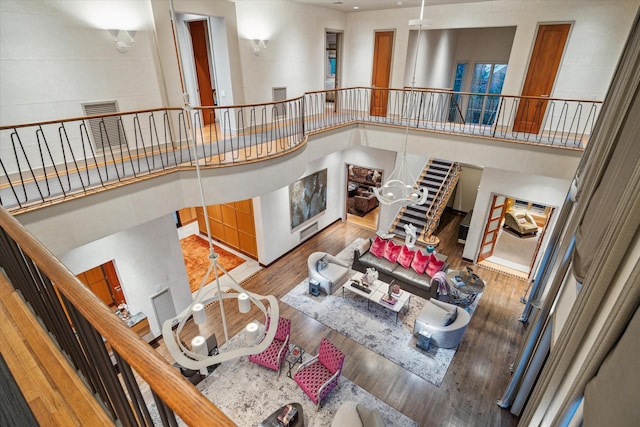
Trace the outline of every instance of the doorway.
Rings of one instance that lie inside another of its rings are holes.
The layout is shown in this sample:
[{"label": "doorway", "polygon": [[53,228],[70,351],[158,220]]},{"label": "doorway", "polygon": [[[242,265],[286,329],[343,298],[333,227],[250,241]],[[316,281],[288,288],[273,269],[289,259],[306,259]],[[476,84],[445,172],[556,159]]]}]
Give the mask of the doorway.
[{"label": "doorway", "polygon": [[[324,60],[325,66],[325,90],[339,89],[341,82],[341,57],[342,33],[327,30],[325,34],[325,56]],[[325,100],[327,104],[327,108],[335,112],[337,111],[337,92],[327,92]]]},{"label": "doorway", "polygon": [[118,307],[121,303],[127,303],[119,281],[113,260],[93,268],[75,276],[109,307]]},{"label": "doorway", "polygon": [[[370,105],[370,115],[375,116],[387,116],[388,91],[390,80],[391,64],[393,48],[394,35],[394,31],[375,31],[375,37],[373,59],[372,84],[372,89]],[[382,88],[385,90],[375,90],[375,88]]]},{"label": "doorway", "polygon": [[509,197],[502,195],[493,195],[489,218],[486,223],[477,264],[517,277],[524,280],[529,280],[534,269],[543,238],[554,212],[554,208],[542,204]]},{"label": "doorway", "polygon": [[350,164],[346,164],[347,171],[346,206],[345,208],[347,221],[371,230],[377,230],[378,226],[379,214],[380,209],[378,200],[373,192],[373,188],[379,188],[382,184],[383,170]]},{"label": "doorway", "polygon": [[[207,21],[205,20],[188,21],[188,26],[191,39],[191,44],[193,53],[197,87],[198,98],[201,106],[215,106],[215,98],[213,86],[211,61],[210,56],[209,35]],[[209,125],[215,121],[215,114],[214,110],[202,111],[202,117],[203,125]]]},{"label": "doorway", "polygon": [[[545,98],[550,96],[565,47],[571,24],[539,25],[528,69],[521,95]],[[522,100],[518,108],[514,122],[513,131],[538,134],[545,114],[548,101],[544,99],[535,99],[533,100]]]}]

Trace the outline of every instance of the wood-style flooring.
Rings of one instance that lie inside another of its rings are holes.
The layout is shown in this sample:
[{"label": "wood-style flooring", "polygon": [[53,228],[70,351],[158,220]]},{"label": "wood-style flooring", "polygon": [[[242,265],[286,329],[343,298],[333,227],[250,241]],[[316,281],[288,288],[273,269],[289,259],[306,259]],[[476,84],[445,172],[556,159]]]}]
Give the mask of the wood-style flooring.
[{"label": "wood-style flooring", "polygon": [[[352,381],[418,422],[420,426],[517,426],[518,419],[507,410],[499,408],[496,403],[506,389],[511,375],[509,367],[513,363],[526,327],[517,320],[523,306],[519,301],[526,288],[526,282],[477,266],[473,266],[475,272],[483,278],[487,285],[467,330],[441,385],[437,387],[350,339],[327,327],[284,303],[280,303],[281,314],[292,320],[292,341],[312,353],[316,351],[322,337],[326,336],[346,353],[343,374]],[[308,276],[307,257],[311,252],[320,251],[336,254],[358,237],[369,238],[375,233],[371,230],[347,221],[337,221],[264,269],[243,284],[246,289],[263,295],[270,294],[279,299]],[[441,220],[437,236],[442,240],[437,250],[448,255],[451,268],[458,269],[470,265],[462,260],[463,245],[457,243],[458,225],[464,216],[446,210]],[[237,333],[252,319],[260,317],[256,308],[247,315],[242,315],[230,305],[225,311],[230,335]],[[217,304],[210,304],[207,308],[210,320],[200,333],[222,335]],[[191,330],[185,326],[185,338],[196,334],[195,325]],[[170,360],[161,341],[158,350]]]}]

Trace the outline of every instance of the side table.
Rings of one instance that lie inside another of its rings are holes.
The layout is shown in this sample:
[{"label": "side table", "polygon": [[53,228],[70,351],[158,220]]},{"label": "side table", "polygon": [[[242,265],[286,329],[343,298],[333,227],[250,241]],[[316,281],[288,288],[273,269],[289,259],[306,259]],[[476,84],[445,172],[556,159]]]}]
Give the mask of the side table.
[{"label": "side table", "polygon": [[320,294],[320,283],[315,280],[311,279],[313,280],[309,280],[309,294],[316,296],[319,296]]},{"label": "side table", "polygon": [[446,273],[447,281],[450,286],[451,295],[453,303],[460,306],[465,307],[469,306],[476,298],[478,294],[483,292],[485,287],[484,281],[474,274],[472,268],[467,267],[466,271],[460,270],[451,270]]},{"label": "side table", "polygon": [[287,376],[292,379],[292,372],[295,365],[302,363],[302,359],[304,352],[304,350],[298,346],[290,343],[289,346],[289,350],[287,355],[284,359],[287,361],[288,367]]}]

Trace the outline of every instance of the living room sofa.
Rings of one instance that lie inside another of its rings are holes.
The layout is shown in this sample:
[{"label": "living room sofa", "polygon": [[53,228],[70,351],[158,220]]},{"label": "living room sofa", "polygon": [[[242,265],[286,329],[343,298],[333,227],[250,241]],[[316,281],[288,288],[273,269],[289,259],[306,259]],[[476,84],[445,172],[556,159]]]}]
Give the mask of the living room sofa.
[{"label": "living room sofa", "polygon": [[382,239],[379,235],[372,239],[368,239],[355,249],[352,269],[365,273],[367,268],[375,268],[378,272],[378,278],[384,282],[397,284],[404,290],[427,299],[437,298],[438,292],[437,286],[431,286],[431,278],[437,271],[445,271],[448,267],[447,256],[439,253],[426,254],[426,249],[418,246],[410,248],[396,242],[392,239]]}]

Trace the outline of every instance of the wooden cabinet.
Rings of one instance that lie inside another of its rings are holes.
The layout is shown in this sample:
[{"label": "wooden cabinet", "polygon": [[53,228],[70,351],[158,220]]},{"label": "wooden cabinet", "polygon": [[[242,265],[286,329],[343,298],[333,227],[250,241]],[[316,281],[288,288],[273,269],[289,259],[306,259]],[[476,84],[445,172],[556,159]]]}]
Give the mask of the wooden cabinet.
[{"label": "wooden cabinet", "polygon": [[[255,228],[255,221],[253,211],[253,204],[251,199],[217,205],[213,205],[207,206],[206,211],[209,221],[212,238],[255,259],[258,257],[257,248],[257,242]],[[203,208],[195,208],[199,229],[202,234],[206,235],[207,233]]]}]

